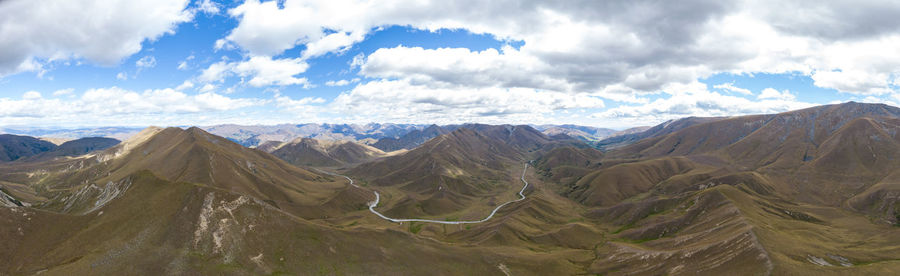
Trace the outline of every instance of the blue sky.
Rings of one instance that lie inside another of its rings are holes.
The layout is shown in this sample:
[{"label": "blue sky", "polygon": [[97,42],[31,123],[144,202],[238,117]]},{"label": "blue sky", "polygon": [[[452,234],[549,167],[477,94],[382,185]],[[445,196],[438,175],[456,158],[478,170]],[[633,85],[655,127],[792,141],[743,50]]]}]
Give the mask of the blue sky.
[{"label": "blue sky", "polygon": [[[796,13],[783,13],[784,4],[736,1],[732,3],[612,1],[583,3],[526,1],[511,5],[502,1],[277,1],[87,1],[78,5],[61,0],[41,1],[11,0],[0,3],[0,61],[0,126],[56,127],[308,123],[455,123],[576,124],[615,128],[648,125],[686,116],[727,116],[780,112],[817,105],[849,101],[897,104],[900,69],[900,19],[892,19],[890,11],[900,11],[898,5],[876,2],[835,2],[812,9],[804,1],[789,1]],[[90,21],[60,19],[78,13]],[[839,13],[851,7],[858,12]]]}]

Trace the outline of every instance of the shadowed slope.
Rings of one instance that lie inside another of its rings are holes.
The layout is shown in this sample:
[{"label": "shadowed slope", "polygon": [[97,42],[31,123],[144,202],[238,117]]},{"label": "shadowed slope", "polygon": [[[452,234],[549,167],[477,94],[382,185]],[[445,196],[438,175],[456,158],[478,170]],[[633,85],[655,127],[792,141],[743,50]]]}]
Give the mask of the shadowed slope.
[{"label": "shadowed slope", "polygon": [[27,136],[22,136],[7,134],[0,134],[0,162],[5,161],[13,161],[24,157],[28,157],[56,149],[56,145],[50,142]]}]

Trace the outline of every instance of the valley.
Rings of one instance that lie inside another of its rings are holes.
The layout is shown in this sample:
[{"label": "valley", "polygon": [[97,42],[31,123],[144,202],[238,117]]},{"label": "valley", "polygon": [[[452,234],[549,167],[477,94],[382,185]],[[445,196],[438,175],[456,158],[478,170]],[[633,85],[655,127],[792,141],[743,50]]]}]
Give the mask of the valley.
[{"label": "valley", "polygon": [[[376,191],[372,191],[375,196],[375,200],[369,203],[369,211],[383,219],[393,222],[420,222],[444,224],[449,224],[453,225],[460,224],[469,224],[486,222],[492,218],[496,213],[500,209],[508,204],[523,200],[527,197],[523,194],[529,183],[525,179],[525,173],[527,172],[528,162],[522,172],[521,180],[524,184],[521,190],[518,192],[519,198],[514,200],[504,202],[493,209],[488,216],[481,220],[459,221],[437,220],[421,219],[399,218],[391,218],[373,209],[377,207],[380,201],[380,194]],[[334,175],[346,178],[349,182],[350,185],[356,188],[362,189],[362,187],[354,184],[352,179],[346,176],[334,174]]]}]

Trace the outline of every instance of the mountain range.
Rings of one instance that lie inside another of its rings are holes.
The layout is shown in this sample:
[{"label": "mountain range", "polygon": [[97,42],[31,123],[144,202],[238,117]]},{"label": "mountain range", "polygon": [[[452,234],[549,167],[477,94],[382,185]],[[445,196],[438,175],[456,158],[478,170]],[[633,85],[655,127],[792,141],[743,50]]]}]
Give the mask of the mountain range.
[{"label": "mountain range", "polygon": [[[288,142],[301,138],[310,138],[318,140],[351,141],[372,146],[386,152],[414,148],[435,137],[447,133],[465,125],[424,125],[402,124],[318,124],[309,123],[294,125],[290,124],[272,125],[239,125],[229,124],[199,127],[215,135],[221,136],[247,147],[258,147],[269,142],[276,144]],[[0,133],[38,137],[40,139],[60,144],[66,141],[82,138],[95,137],[104,137],[123,140],[139,132],[142,128],[120,127],[82,128],[72,129],[53,128],[47,129],[28,127],[9,127],[0,129]],[[610,129],[573,125],[539,125],[534,127],[549,136],[563,134],[588,142],[598,142],[602,139],[640,132],[649,127],[639,127],[618,131]]]},{"label": "mountain range", "polygon": [[[305,274],[569,275],[720,275],[725,273],[774,275],[851,275],[894,274],[900,267],[900,136],[900,107],[849,102],[774,114],[672,120],[656,126],[622,132],[574,126],[549,126],[468,124],[448,126],[376,125],[278,126],[279,130],[234,126],[145,129],[121,142],[94,138],[71,141],[58,146],[33,137],[3,135],[0,168],[0,253],[0,274],[182,274],[186,275]],[[396,223],[383,218],[415,219]]]}]

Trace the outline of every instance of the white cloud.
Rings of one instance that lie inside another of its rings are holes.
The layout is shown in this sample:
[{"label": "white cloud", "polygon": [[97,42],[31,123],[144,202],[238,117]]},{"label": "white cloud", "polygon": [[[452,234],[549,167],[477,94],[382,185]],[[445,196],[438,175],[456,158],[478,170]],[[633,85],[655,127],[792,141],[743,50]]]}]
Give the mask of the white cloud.
[{"label": "white cloud", "polygon": [[142,42],[155,39],[165,34],[173,32],[176,24],[192,20],[192,13],[184,8],[189,4],[187,0],[136,1],[114,0],[97,0],[77,1],[55,0],[45,1],[9,0],[0,2],[0,50],[0,77],[23,71],[40,71],[40,63],[79,58],[83,58],[102,65],[114,65],[122,59],[140,51]]},{"label": "white cloud", "polygon": [[[752,100],[743,97],[724,95],[706,90],[705,85],[698,83],[690,85],[681,85],[666,87],[672,94],[667,98],[661,98],[644,105],[624,106],[613,108],[592,115],[592,117],[609,126],[620,126],[653,125],[672,119],[676,119],[691,116],[702,116],[706,117],[777,113],[809,107],[814,104],[796,101],[786,90],[782,93],[771,89],[764,90],[762,94],[768,95],[758,100]],[[772,95],[777,97],[767,97]]]},{"label": "white cloud", "polygon": [[231,73],[230,71],[232,66],[233,65],[225,61],[221,61],[216,63],[212,64],[206,69],[203,70],[198,78],[201,82],[224,82],[225,78]]},{"label": "white cloud", "polygon": [[135,62],[135,64],[139,69],[142,68],[151,68],[156,66],[156,61],[155,57],[151,56],[145,56]]},{"label": "white cloud", "polygon": [[365,63],[365,55],[362,53],[360,53],[355,56],[354,56],[349,65],[352,70],[361,66]]},{"label": "white cloud", "polygon": [[173,89],[167,89],[147,90],[141,93],[113,87],[111,88],[91,89],[85,92],[78,103],[92,114],[117,114],[140,113],[194,113],[208,111],[217,111],[233,109],[254,105],[255,101],[243,99],[232,99],[210,92],[191,96]]},{"label": "white cloud", "polygon": [[[896,31],[900,24],[893,12],[900,11],[900,4],[866,1],[858,5],[845,1],[812,4],[802,1],[786,4],[798,8],[784,9],[780,1],[761,4],[754,1],[600,1],[577,3],[563,1],[513,5],[495,1],[395,1],[386,2],[354,0],[315,1],[285,0],[281,9],[275,1],[263,2],[250,0],[228,12],[240,22],[221,43],[231,43],[255,55],[277,55],[298,45],[305,45],[310,56],[344,51],[362,39],[370,32],[386,26],[399,25],[424,30],[461,29],[480,34],[489,34],[500,40],[524,41],[522,48],[465,52],[461,49],[427,50],[401,46],[377,51],[366,59],[354,58],[350,68],[363,67],[363,75],[384,78],[412,75],[409,80],[445,83],[460,86],[549,89],[574,93],[586,93],[633,102],[643,101],[641,95],[660,92],[667,85],[688,84],[716,73],[773,73],[798,72],[810,75],[817,71],[816,85],[851,93],[884,93],[900,67],[900,54],[892,50],[900,38]],[[523,71],[536,77],[531,80],[522,78]],[[745,94],[747,90],[733,89],[727,91]],[[517,70],[509,70],[516,65],[530,65]],[[848,74],[835,74],[835,68]],[[478,64],[478,60],[493,61]]]},{"label": "white cloud", "polygon": [[184,60],[180,62],[179,63],[177,67],[178,70],[185,70],[189,69],[190,66],[188,62],[189,62],[194,59],[195,59],[195,55],[191,55],[187,57]]},{"label": "white cloud", "polygon": [[293,100],[286,96],[277,96],[276,99],[276,106],[284,108],[289,108],[304,107],[311,104],[319,104],[324,103],[327,101],[320,97],[308,97],[302,98],[298,100]]},{"label": "white cloud", "polygon": [[332,112],[343,114],[346,120],[359,121],[422,123],[507,122],[531,123],[544,122],[550,119],[546,116],[558,111],[600,108],[604,106],[603,101],[595,97],[550,91],[541,91],[524,88],[502,88],[496,87],[480,88],[432,87],[411,83],[405,80],[382,80],[361,84],[349,91],[341,94],[330,104]]},{"label": "white cloud", "polygon": [[358,42],[362,41],[365,37],[365,32],[338,32],[336,33],[328,34],[320,39],[306,44],[306,48],[302,53],[302,58],[307,59],[317,57],[332,52],[342,53],[349,49],[349,47]]},{"label": "white cloud", "polygon": [[[465,68],[431,67],[439,76],[428,76],[429,72],[419,73],[419,77],[435,79],[454,76],[459,83],[497,80],[498,83],[483,86],[523,87],[545,89],[551,84],[554,90],[584,92],[599,92],[609,85],[627,82],[635,91],[653,92],[665,83],[673,81],[691,82],[700,74],[708,74],[710,68],[694,66],[694,57],[715,58],[716,54],[694,44],[691,38],[704,31],[727,5],[723,3],[700,2],[671,4],[657,2],[653,4],[624,2],[574,4],[561,2],[543,3],[539,5],[513,5],[497,2],[408,2],[384,3],[350,0],[324,1],[296,1],[286,0],[281,9],[276,2],[248,1],[228,12],[240,21],[226,39],[255,55],[276,55],[301,44],[306,46],[311,56],[329,52],[339,52],[365,37],[366,33],[381,26],[402,25],[424,30],[463,29],[476,33],[486,33],[500,39],[521,40],[525,42],[521,50],[509,49],[464,53],[446,49],[437,53],[400,46],[378,55],[397,58],[397,64],[382,62],[379,71],[373,63],[367,72],[371,74],[398,75],[419,66],[428,66],[427,61],[413,59],[439,56],[445,53],[455,53]],[[472,71],[471,62],[481,57],[509,63],[486,68],[478,74]],[[525,62],[536,67],[525,67],[539,79],[530,81],[514,75],[520,70],[506,70],[517,62]],[[689,5],[693,10],[677,13],[668,12]],[[361,64],[361,59],[354,59],[351,68]],[[455,69],[462,69],[460,74],[447,75]],[[379,61],[370,56],[367,63]]]},{"label": "white cloud", "polygon": [[187,80],[175,88],[175,90],[179,91],[183,91],[194,87],[194,83],[188,80]]},{"label": "white cloud", "polygon": [[219,50],[232,50],[236,48],[231,42],[225,39],[219,39],[214,42],[214,50],[218,51]]},{"label": "white cloud", "polygon": [[306,71],[309,66],[306,62],[299,58],[293,59],[288,58],[282,59],[274,59],[264,56],[253,56],[246,60],[242,61],[232,62],[221,61],[211,65],[201,73],[198,79],[203,82],[222,82],[228,77],[234,75],[250,78],[245,80],[246,84],[254,87],[258,87],[276,85],[280,86],[291,85],[301,85],[308,88],[310,84],[306,78],[299,78],[298,75]]},{"label": "white cloud", "polygon": [[201,92],[209,92],[213,91],[217,88],[215,85],[207,83],[198,90]]},{"label": "white cloud", "polygon": [[868,95],[879,95],[895,91],[889,87],[890,79],[890,74],[886,73],[870,73],[859,71],[815,71],[811,77],[817,87],[830,88],[840,91]]},{"label": "white cloud", "polygon": [[360,79],[358,78],[354,78],[350,80],[343,79],[336,81],[328,81],[324,84],[327,86],[344,86],[348,85],[352,83],[356,83],[360,81]]},{"label": "white cloud", "polygon": [[746,95],[750,95],[754,94],[749,90],[744,88],[737,87],[732,83],[723,83],[721,84],[716,85],[712,86],[716,89],[719,89],[727,91],[732,92],[738,93]]},{"label": "white cloud", "polygon": [[202,114],[229,111],[263,104],[264,101],[256,99],[230,98],[213,92],[207,92],[194,95],[189,95],[173,89],[157,89],[138,92],[115,87],[86,90],[80,97],[68,100],[42,98],[39,92],[33,91],[26,92],[20,100],[0,97],[0,124],[12,124],[26,122],[49,124],[57,124],[64,123],[84,125],[113,122],[117,124],[136,123],[131,121],[123,121],[123,118],[139,118],[144,122],[159,122],[166,123],[165,119],[182,114]]},{"label": "white cloud", "polygon": [[25,92],[22,97],[23,99],[30,100],[41,99],[42,97],[41,93],[40,93],[36,91],[27,91],[29,92]]},{"label": "white cloud", "polygon": [[127,80],[128,78],[128,77],[127,73],[123,72],[120,72],[116,74],[116,79],[121,80]]},{"label": "white cloud", "polygon": [[308,82],[306,78],[297,78],[295,76],[306,71],[309,65],[301,59],[273,59],[269,57],[254,56],[248,60],[236,63],[234,65],[233,71],[240,76],[250,77],[248,84],[255,87],[274,85],[284,86],[285,85],[300,85],[309,86]]},{"label": "white cloud", "polygon": [[69,95],[73,94],[74,90],[73,88],[69,88],[67,89],[63,89],[57,90],[52,93],[53,96],[58,96]]},{"label": "white cloud", "polygon": [[797,98],[787,90],[779,91],[775,89],[771,88],[766,88],[758,95],[757,99],[771,99],[787,101],[792,101]]},{"label": "white cloud", "polygon": [[210,0],[202,0],[198,2],[197,7],[198,10],[207,14],[212,15],[218,14],[220,11],[220,4],[212,1]]},{"label": "white cloud", "polygon": [[360,74],[375,78],[399,78],[408,79],[415,83],[431,83],[435,85],[450,85],[463,84],[470,87],[523,87],[561,91],[571,91],[572,87],[564,78],[546,73],[551,66],[531,56],[525,55],[511,47],[503,47],[502,52],[495,49],[487,49],[478,53],[465,48],[424,49],[420,47],[409,47],[399,46],[395,48],[380,49],[369,55],[360,69]]}]

